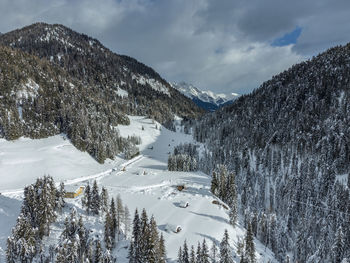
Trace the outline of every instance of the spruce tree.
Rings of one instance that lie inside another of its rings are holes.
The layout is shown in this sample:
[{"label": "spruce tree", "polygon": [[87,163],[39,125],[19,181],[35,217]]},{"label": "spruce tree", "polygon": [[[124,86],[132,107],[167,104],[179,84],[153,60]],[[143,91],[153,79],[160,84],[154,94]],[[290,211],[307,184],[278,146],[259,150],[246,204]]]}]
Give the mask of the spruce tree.
[{"label": "spruce tree", "polygon": [[229,243],[229,237],[227,229],[226,229],[224,233],[223,239],[222,240],[220,244],[220,263],[232,263],[234,262],[232,256],[231,249]]},{"label": "spruce tree", "polygon": [[60,183],[60,187],[59,189],[56,193],[56,206],[59,212],[60,210],[60,213],[62,209],[65,205],[65,202],[64,197],[66,192],[65,191],[65,187],[63,182]]},{"label": "spruce tree", "polygon": [[108,250],[111,250],[114,246],[113,228],[113,223],[110,215],[108,211],[105,216],[104,231],[104,237],[105,245]]},{"label": "spruce tree", "polygon": [[255,263],[256,261],[255,253],[254,236],[252,229],[251,223],[249,221],[248,226],[248,227],[245,238],[245,259],[246,259],[248,263]]},{"label": "spruce tree", "polygon": [[198,242],[197,247],[196,256],[196,260],[197,262],[201,262],[202,260],[202,253],[201,246],[200,242]]},{"label": "spruce tree", "polygon": [[201,254],[201,263],[210,263],[209,258],[209,252],[206,242],[205,238],[202,243]]},{"label": "spruce tree", "polygon": [[165,263],[166,261],[167,256],[166,255],[165,241],[162,233],[161,233],[159,241],[159,246],[158,250],[159,256],[159,263]]},{"label": "spruce tree", "polygon": [[124,234],[126,239],[127,239],[130,229],[130,213],[128,208],[125,204],[124,209],[124,217],[123,215],[124,223],[123,221],[124,225]]},{"label": "spruce tree", "polygon": [[334,243],[332,247],[332,251],[333,261],[334,263],[339,262],[343,259],[345,243],[344,242],[344,237],[343,233],[342,228],[340,225],[335,235],[335,238]]},{"label": "spruce tree", "polygon": [[196,262],[196,257],[195,252],[193,244],[191,247],[190,256],[189,262],[192,263],[196,263],[197,261]]},{"label": "spruce tree", "polygon": [[117,223],[116,208],[114,200],[114,198],[112,197],[110,205],[110,209],[109,212],[112,223],[112,225],[113,233],[115,234],[117,230]]},{"label": "spruce tree", "polygon": [[107,212],[108,208],[108,192],[106,188],[104,187],[102,187],[101,194],[101,208],[103,212]]},{"label": "spruce tree", "polygon": [[87,214],[89,214],[91,210],[91,191],[90,186],[88,183],[84,190],[84,194],[82,198],[82,207],[86,209]]},{"label": "spruce tree", "polygon": [[211,192],[215,195],[217,195],[217,190],[219,186],[218,183],[216,172],[215,171],[212,173],[211,188]]},{"label": "spruce tree", "polygon": [[134,263],[136,262],[135,257],[135,255],[134,242],[132,241],[131,240],[128,252],[128,256],[127,258],[129,259],[129,263]]},{"label": "spruce tree", "polygon": [[156,222],[153,216],[152,216],[150,220],[149,227],[149,233],[147,243],[147,250],[146,252],[147,262],[158,262],[159,260],[159,237]]},{"label": "spruce tree", "polygon": [[180,245],[178,252],[178,254],[177,259],[178,257],[177,262],[180,263],[184,263],[183,260],[183,255],[182,248]]},{"label": "spruce tree", "polygon": [[141,222],[139,216],[138,211],[136,208],[133,222],[132,241],[133,247],[133,257],[134,262],[138,263],[141,262],[142,258],[141,256],[142,250],[142,244],[141,244],[143,236],[142,233]]},{"label": "spruce tree", "polygon": [[124,212],[124,208],[122,202],[122,200],[119,194],[118,195],[116,201],[116,217],[117,231],[116,229],[118,236],[118,241],[119,239],[119,235],[121,232],[121,223],[123,222]]},{"label": "spruce tree", "polygon": [[211,263],[217,263],[218,252],[217,247],[214,242],[212,242],[212,246],[210,250]]},{"label": "spruce tree", "polygon": [[93,184],[93,187],[91,193],[91,212],[96,215],[98,215],[100,211],[101,202],[100,197],[99,191],[96,180],[95,180]]},{"label": "spruce tree", "polygon": [[96,240],[95,243],[94,261],[94,263],[102,263],[103,255],[101,244],[99,240]]},{"label": "spruce tree", "polygon": [[185,263],[189,263],[189,255],[188,248],[186,240],[185,240],[183,245],[182,258],[182,262]]}]

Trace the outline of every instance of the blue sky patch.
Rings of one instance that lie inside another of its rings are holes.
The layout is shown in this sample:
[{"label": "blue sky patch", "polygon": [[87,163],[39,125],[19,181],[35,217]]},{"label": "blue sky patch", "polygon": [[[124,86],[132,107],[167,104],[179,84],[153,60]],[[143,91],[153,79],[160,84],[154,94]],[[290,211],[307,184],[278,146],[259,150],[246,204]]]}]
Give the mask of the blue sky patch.
[{"label": "blue sky patch", "polygon": [[300,27],[296,27],[294,30],[288,33],[287,33],[283,36],[274,40],[271,45],[274,46],[284,46],[292,44],[295,44],[300,35],[302,31],[302,28]]}]

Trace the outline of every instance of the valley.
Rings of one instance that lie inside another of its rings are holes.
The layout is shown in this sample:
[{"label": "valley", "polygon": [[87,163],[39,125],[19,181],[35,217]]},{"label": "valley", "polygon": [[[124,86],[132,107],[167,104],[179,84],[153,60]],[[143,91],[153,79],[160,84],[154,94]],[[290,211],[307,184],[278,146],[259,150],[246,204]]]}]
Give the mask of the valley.
[{"label": "valley", "polygon": [[[64,136],[56,136],[34,141],[24,138],[11,142],[1,140],[0,145],[5,159],[0,164],[1,175],[0,180],[7,183],[1,185],[0,208],[0,221],[5,223],[0,225],[0,261],[4,260],[4,252],[6,248],[6,240],[13,226],[18,215],[23,193],[20,189],[25,185],[34,182],[35,178],[47,174],[52,175],[57,184],[62,180],[67,187],[75,189],[88,183],[92,185],[93,180],[97,180],[99,186],[107,188],[110,198],[115,197],[119,194],[124,202],[129,208],[132,216],[135,209],[141,210],[145,207],[149,215],[154,215],[158,225],[158,230],[164,235],[169,262],[176,262],[178,249],[186,239],[188,244],[196,246],[198,242],[205,238],[209,246],[220,243],[224,230],[228,229],[231,240],[230,244],[233,248],[237,248],[237,239],[244,239],[245,229],[239,224],[233,228],[229,223],[228,210],[211,202],[218,199],[210,191],[210,177],[202,172],[167,172],[167,163],[168,153],[173,151],[174,146],[187,142],[193,142],[192,137],[179,131],[175,132],[166,129],[158,123],[144,117],[130,117],[130,126],[118,126],[121,136],[136,135],[142,137],[142,143],[139,147],[141,151],[140,155],[128,161],[118,157],[114,160],[107,160],[105,164],[99,164],[88,155],[77,150],[71,144]],[[65,217],[69,215],[70,208],[74,207],[82,213],[84,222],[91,229],[95,235],[103,236],[103,217],[88,216],[82,209],[81,202],[81,196],[74,199],[66,199],[68,205],[59,216],[57,222],[52,225],[52,231],[49,237],[45,238],[44,243],[53,244],[57,243],[62,229]],[[267,262],[274,259],[273,254],[256,240],[257,258],[261,262]],[[127,262],[127,242],[123,240],[112,253],[117,258],[117,262]],[[178,234],[166,230],[168,225],[179,225],[182,229]],[[24,149],[19,156],[14,157],[10,152],[18,152],[19,148]],[[189,206],[185,208],[180,207],[181,202],[188,202]],[[184,185],[185,189],[181,191],[176,190],[178,185]],[[16,173],[16,177],[7,176]],[[30,171],[27,178],[25,171]],[[11,206],[10,211],[6,208]]]}]

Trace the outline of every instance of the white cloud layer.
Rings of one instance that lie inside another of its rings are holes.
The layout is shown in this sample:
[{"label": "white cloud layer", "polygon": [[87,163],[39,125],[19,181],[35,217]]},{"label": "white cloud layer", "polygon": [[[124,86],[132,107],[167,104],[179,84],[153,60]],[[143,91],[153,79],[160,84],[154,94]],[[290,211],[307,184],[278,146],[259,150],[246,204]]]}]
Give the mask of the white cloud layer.
[{"label": "white cloud layer", "polygon": [[[233,92],[247,93],[258,87],[261,83],[298,62],[334,45],[347,43],[350,39],[350,1],[346,0],[291,1],[269,0],[219,0],[101,0],[97,1],[87,0],[53,0],[49,1],[39,0],[28,1],[24,0],[0,0],[0,31],[5,32],[37,22],[58,23],[63,24],[75,30],[95,37],[113,51],[131,56],[152,67],[169,81],[185,81],[195,84],[201,89],[227,93]],[[270,46],[273,40],[293,30],[297,26],[302,27],[302,32],[296,44],[282,47]]]}]

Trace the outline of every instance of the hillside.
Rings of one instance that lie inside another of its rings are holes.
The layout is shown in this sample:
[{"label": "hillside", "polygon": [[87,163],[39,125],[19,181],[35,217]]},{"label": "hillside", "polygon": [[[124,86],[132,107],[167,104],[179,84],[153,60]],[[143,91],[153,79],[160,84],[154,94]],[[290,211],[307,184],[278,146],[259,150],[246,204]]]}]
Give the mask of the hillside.
[{"label": "hillside", "polygon": [[157,120],[162,123],[166,123],[178,116],[185,118],[196,118],[203,113],[192,101],[175,90],[153,70],[132,58],[115,54],[104,47],[95,39],[75,32],[61,25],[52,25],[37,23],[25,28],[7,33],[0,36],[0,45],[6,45],[10,47],[0,47],[0,96],[0,137],[10,140],[23,136],[34,138],[43,138],[65,132],[78,149],[88,152],[101,163],[107,158],[113,158],[131,144],[118,138],[118,132],[112,127],[118,124],[127,124],[129,121],[125,114],[139,114],[148,116]]},{"label": "hillside", "polygon": [[[284,260],[287,254],[293,257],[294,261],[305,262],[332,262],[336,256],[333,248],[343,239],[344,243],[341,258],[350,257],[350,228],[348,223],[350,212],[349,179],[350,165],[349,131],[350,117],[350,44],[330,49],[308,61],[296,65],[264,83],[251,94],[240,97],[231,105],[203,118],[195,127],[194,135],[197,140],[207,143],[209,152],[201,161],[202,170],[209,172],[219,163],[224,163],[237,174],[238,188],[240,195],[241,212],[256,225],[255,235],[272,249],[280,261]],[[273,227],[273,237],[267,237],[264,225],[276,224],[275,218],[278,224]]]},{"label": "hillside", "polygon": [[13,47],[47,60],[61,67],[67,71],[69,75],[79,80],[85,84],[95,87],[98,91],[97,95],[102,96],[116,103],[116,95],[120,95],[125,99],[120,101],[118,106],[120,111],[128,114],[137,115],[147,115],[156,119],[163,123],[173,118],[175,114],[182,117],[194,118],[200,115],[201,111],[188,99],[175,90],[151,68],[130,57],[116,54],[105,47],[97,40],[83,34],[78,33],[62,25],[54,24],[37,23],[32,25],[0,35],[0,45],[4,45]]}]

